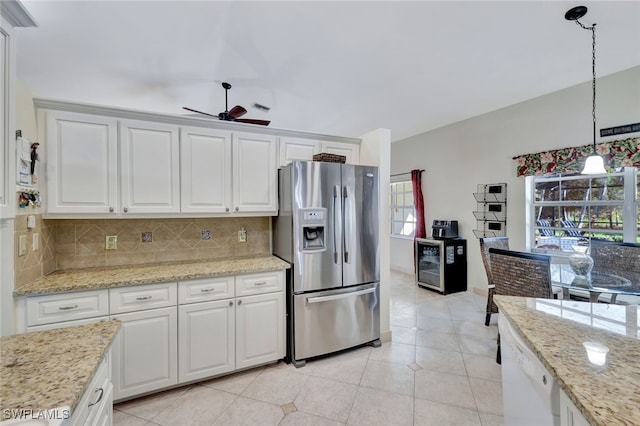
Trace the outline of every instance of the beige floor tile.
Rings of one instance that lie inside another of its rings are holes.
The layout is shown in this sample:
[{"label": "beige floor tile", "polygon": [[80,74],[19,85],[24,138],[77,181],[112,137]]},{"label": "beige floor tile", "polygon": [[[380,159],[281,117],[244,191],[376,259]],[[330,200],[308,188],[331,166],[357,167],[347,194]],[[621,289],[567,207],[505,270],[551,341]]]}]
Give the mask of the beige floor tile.
[{"label": "beige floor tile", "polygon": [[415,372],[415,397],[418,398],[440,403],[453,405],[474,410],[476,409],[476,405],[469,381],[469,379],[465,376],[433,371],[426,369]]},{"label": "beige floor tile", "polygon": [[208,423],[213,425],[228,426],[232,425],[237,426],[245,425],[250,426],[263,426],[278,425],[284,416],[283,410],[279,406],[239,396],[233,402],[215,421]]},{"label": "beige floor tile", "polygon": [[242,396],[278,405],[282,405],[293,402],[301,390],[308,376],[304,374],[296,372],[295,369],[267,369],[262,372],[246,389],[242,394]]},{"label": "beige floor tile", "polygon": [[223,413],[232,403],[238,396],[233,394],[203,386],[194,386],[187,392],[181,395],[173,406],[168,407],[153,418],[153,422],[165,426],[181,425],[188,426],[202,426],[209,425]]},{"label": "beige floor tile", "polygon": [[482,316],[478,321],[460,320],[453,320],[454,327],[457,334],[470,336],[481,337],[487,339],[491,339],[496,338],[498,333],[497,328],[492,326],[488,327],[484,325],[484,319]]},{"label": "beige floor tile", "polygon": [[455,333],[455,329],[452,321],[448,318],[438,318],[430,317],[422,315],[418,317],[417,322],[417,327],[422,330],[429,331],[444,333]]},{"label": "beige floor tile", "polygon": [[113,425],[118,426],[145,426],[153,424],[149,421],[132,415],[118,410],[114,410],[113,415]]},{"label": "beige floor tile", "polygon": [[202,384],[201,385],[240,395],[259,375],[264,368],[256,368],[229,375],[199,383]]},{"label": "beige floor tile", "polygon": [[414,425],[419,426],[445,425],[468,426],[482,426],[478,412],[475,410],[462,408],[455,406],[429,401],[416,399],[415,404]]},{"label": "beige floor tile", "polygon": [[161,411],[169,407],[173,407],[181,396],[187,392],[192,386],[186,386],[150,395],[114,405],[114,408],[118,410],[147,420],[151,420]]},{"label": "beige floor tile", "polygon": [[501,366],[495,362],[495,356],[487,357],[479,355],[469,354],[463,354],[463,357],[467,372],[467,375],[470,377],[496,381],[501,382]]},{"label": "beige floor tile", "polygon": [[393,326],[389,326],[392,333],[392,342],[414,345],[416,344],[416,330],[407,327]]},{"label": "beige floor tile", "polygon": [[414,370],[409,366],[369,359],[359,386],[366,387],[413,396],[415,387],[414,378]]},{"label": "beige floor tile", "polygon": [[461,353],[456,351],[449,351],[430,348],[416,347],[416,363],[425,369],[460,375],[466,375],[465,367]]},{"label": "beige floor tile", "polygon": [[480,336],[458,335],[458,342],[462,353],[466,353],[480,355],[488,357],[495,357],[497,349],[497,343],[495,339],[488,339],[485,337]]},{"label": "beige floor tile", "polygon": [[338,426],[346,424],[339,422],[299,411],[292,413],[286,415],[279,425],[280,426]]},{"label": "beige floor tile", "polygon": [[483,426],[503,426],[504,424],[504,420],[503,416],[500,416],[481,412],[479,413],[482,425]]},{"label": "beige floor tile", "polygon": [[416,334],[416,338],[415,342],[416,346],[432,348],[453,351],[460,351],[457,336],[453,333],[446,333],[434,331],[418,330]]},{"label": "beige floor tile", "polygon": [[414,397],[397,394],[375,389],[371,389],[360,387],[357,394],[347,423],[351,425],[360,425],[364,426],[377,425],[402,425],[413,426],[413,413]]},{"label": "beige floor tile", "polygon": [[354,385],[318,377],[310,376],[304,386],[303,389],[294,402],[299,411],[317,415],[326,418],[342,422],[346,422],[357,391],[358,387]]},{"label": "beige floor tile", "polygon": [[345,354],[337,356],[308,361],[305,367],[301,369],[306,374],[358,385],[360,383],[362,375],[368,360],[368,352],[365,356],[359,356],[352,354]]},{"label": "beige floor tile", "polygon": [[498,415],[503,415],[503,410],[502,383],[497,381],[474,378],[469,378],[478,411]]},{"label": "beige floor tile", "polygon": [[380,347],[370,353],[369,358],[374,360],[381,361],[391,362],[404,365],[409,365],[415,362],[415,347],[416,346],[393,342],[386,342]]}]

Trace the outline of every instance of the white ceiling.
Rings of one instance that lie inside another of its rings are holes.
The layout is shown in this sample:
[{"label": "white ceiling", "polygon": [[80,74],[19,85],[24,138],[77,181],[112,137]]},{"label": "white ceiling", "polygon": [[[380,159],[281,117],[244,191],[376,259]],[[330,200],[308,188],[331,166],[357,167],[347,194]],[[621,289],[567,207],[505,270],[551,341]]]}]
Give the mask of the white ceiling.
[{"label": "white ceiling", "polygon": [[[183,115],[183,105],[215,114],[224,110],[224,92],[219,82],[230,81],[229,108],[239,103],[248,109],[246,117],[272,120],[272,127],[356,137],[379,127],[391,129],[393,141],[591,80],[591,33],[564,19],[564,12],[580,3],[590,8],[582,23],[597,23],[597,73],[601,76],[640,65],[640,2],[484,1],[271,2],[217,1],[22,1],[40,27],[18,30],[18,77],[39,97]],[[272,107],[267,114],[250,107],[255,102]]]}]

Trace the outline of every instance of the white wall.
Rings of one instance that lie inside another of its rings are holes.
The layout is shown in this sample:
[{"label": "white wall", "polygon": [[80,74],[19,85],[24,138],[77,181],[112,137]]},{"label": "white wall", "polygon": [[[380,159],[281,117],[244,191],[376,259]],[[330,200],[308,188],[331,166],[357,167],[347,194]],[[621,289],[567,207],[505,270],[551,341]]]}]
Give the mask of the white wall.
[{"label": "white wall", "polygon": [[[476,205],[473,195],[478,184],[507,182],[507,232],[512,249],[521,250],[525,249],[525,218],[524,177],[516,178],[515,163],[511,158],[516,155],[592,143],[591,81],[396,142],[391,144],[391,174],[402,173],[418,168],[427,170],[423,175],[423,189],[425,205],[425,219],[428,229],[434,219],[458,219],[461,236],[468,240],[468,285],[471,291],[485,292],[487,282],[479,251],[479,243],[472,231],[477,225],[473,215]],[[597,129],[638,122],[640,106],[640,66],[597,79]],[[391,268],[401,270],[411,266],[413,251],[411,242],[391,239]],[[627,136],[620,135],[605,140],[619,139]]]}]

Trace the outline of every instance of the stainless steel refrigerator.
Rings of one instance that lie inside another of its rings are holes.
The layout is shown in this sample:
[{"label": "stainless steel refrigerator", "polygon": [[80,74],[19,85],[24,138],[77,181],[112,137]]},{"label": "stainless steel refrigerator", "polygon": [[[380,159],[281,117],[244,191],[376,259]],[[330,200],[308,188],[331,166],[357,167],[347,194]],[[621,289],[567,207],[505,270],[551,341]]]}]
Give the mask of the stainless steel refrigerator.
[{"label": "stainless steel refrigerator", "polygon": [[304,365],[306,359],[369,343],[380,345],[378,217],[379,213],[378,168],[372,167],[320,162],[296,161],[279,170],[279,214],[273,221],[273,253],[291,264],[287,282],[287,358],[298,367]]}]

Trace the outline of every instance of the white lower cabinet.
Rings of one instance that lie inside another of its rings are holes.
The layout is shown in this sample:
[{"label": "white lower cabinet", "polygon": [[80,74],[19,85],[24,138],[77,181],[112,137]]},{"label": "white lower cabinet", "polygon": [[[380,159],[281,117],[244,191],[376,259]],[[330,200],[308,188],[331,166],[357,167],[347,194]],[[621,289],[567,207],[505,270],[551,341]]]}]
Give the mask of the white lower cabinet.
[{"label": "white lower cabinet", "polygon": [[236,304],[236,370],[284,358],[284,298],[282,292],[278,292],[238,298]]},{"label": "white lower cabinet", "polygon": [[560,393],[560,422],[561,426],[589,426],[589,422],[585,418],[580,411],[575,405],[561,388]]},{"label": "white lower cabinet", "polygon": [[113,371],[114,401],[140,394],[167,387],[177,384],[177,307],[172,307],[115,315],[110,318],[122,321],[121,329],[113,344],[112,350],[113,358]]},{"label": "white lower cabinet", "polygon": [[234,303],[232,299],[184,305],[178,307],[178,332],[179,382],[187,382],[233,371],[235,367],[235,314]]},{"label": "white lower cabinet", "polygon": [[109,351],[100,364],[94,376],[81,397],[69,422],[72,426],[95,425],[111,425],[112,421],[113,389],[110,370],[111,364],[110,352]]}]

